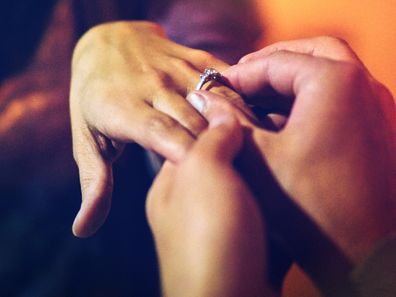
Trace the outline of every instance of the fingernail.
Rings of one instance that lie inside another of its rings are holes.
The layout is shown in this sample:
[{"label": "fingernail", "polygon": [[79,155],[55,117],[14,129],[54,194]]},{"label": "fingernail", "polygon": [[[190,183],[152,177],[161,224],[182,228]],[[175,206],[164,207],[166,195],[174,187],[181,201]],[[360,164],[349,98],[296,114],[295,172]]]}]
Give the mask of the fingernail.
[{"label": "fingernail", "polygon": [[204,97],[200,94],[195,92],[193,92],[189,94],[186,99],[199,113],[203,113],[205,108],[205,101]]},{"label": "fingernail", "polygon": [[212,118],[209,124],[209,128],[214,128],[223,125],[229,125],[235,121],[235,117],[232,115],[228,113],[222,113]]}]

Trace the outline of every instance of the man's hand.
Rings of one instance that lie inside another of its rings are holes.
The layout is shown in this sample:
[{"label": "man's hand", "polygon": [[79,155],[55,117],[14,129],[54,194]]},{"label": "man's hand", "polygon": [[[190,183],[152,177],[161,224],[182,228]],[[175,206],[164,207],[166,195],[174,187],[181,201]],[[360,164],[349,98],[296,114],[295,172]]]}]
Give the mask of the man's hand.
[{"label": "man's hand", "polygon": [[199,79],[199,74],[209,65],[220,70],[226,68],[226,64],[205,52],[184,47],[174,43],[165,38],[162,29],[156,24],[145,22],[120,22],[97,26],[87,33],[80,41],[74,53],[70,102],[74,156],[79,168],[83,200],[81,209],[74,223],[73,231],[76,236],[84,237],[93,234],[104,221],[110,208],[112,188],[112,163],[121,152],[125,143],[135,142],[159,154],[172,161],[180,160],[198,135],[207,125],[206,121],[185,99],[187,92],[192,89]]},{"label": "man's hand", "polygon": [[242,146],[243,138],[241,127],[233,116],[219,110],[209,118],[209,130],[203,133],[183,160],[177,165],[166,162],[151,188],[147,202],[148,217],[154,236],[160,264],[163,288],[165,296],[245,296],[271,296],[264,294],[269,292],[265,285],[266,277],[266,245],[265,230],[256,201],[244,182],[233,167],[233,162]]},{"label": "man's hand", "polygon": [[227,110],[235,115],[243,125],[249,128],[272,172],[286,193],[306,212],[354,264],[367,255],[378,242],[395,230],[396,200],[395,185],[396,163],[396,124],[395,105],[392,97],[386,89],[373,79],[352,51],[342,42],[326,37],[278,44],[243,59],[241,63],[225,71],[224,75],[237,91],[257,99],[257,94],[261,95],[262,104],[267,104],[265,94],[276,93],[278,100],[291,100],[292,106],[284,128],[279,133],[270,133],[259,128],[250,123],[243,113],[219,96],[204,92],[193,93],[187,98],[205,117],[219,110]]}]

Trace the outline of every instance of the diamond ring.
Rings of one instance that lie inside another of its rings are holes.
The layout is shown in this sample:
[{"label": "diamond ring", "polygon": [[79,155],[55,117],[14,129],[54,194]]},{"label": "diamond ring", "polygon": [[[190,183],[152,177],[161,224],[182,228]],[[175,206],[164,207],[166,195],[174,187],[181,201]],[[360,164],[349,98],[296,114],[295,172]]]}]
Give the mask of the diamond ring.
[{"label": "diamond ring", "polygon": [[206,83],[213,80],[220,81],[221,81],[222,75],[216,69],[212,68],[206,68],[204,72],[200,75],[200,80],[196,86],[195,89],[197,91],[201,90],[201,89],[204,85]]}]

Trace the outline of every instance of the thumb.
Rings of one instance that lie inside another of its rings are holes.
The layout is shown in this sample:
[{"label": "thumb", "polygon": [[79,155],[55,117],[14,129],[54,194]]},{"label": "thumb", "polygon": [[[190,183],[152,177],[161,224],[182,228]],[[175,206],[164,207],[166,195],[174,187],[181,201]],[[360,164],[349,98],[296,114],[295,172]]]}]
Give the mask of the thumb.
[{"label": "thumb", "polygon": [[208,119],[210,128],[201,134],[191,150],[191,155],[199,156],[200,159],[204,162],[208,162],[211,164],[220,162],[223,163],[231,164],[242,148],[243,140],[243,131],[241,126],[233,114],[222,111],[210,114],[212,115]]},{"label": "thumb", "polygon": [[230,101],[226,97],[207,91],[194,91],[189,94],[186,98],[194,108],[204,116],[209,123],[212,121],[216,122],[218,118],[220,118],[225,114],[231,114],[238,120],[240,124],[246,127],[253,128],[254,124],[253,123],[255,120]]},{"label": "thumb", "polygon": [[[222,115],[232,115],[244,129],[248,130],[250,135],[247,140],[251,139],[258,144],[263,151],[269,151],[271,144],[275,142],[275,134],[272,133],[260,127],[261,123],[257,123],[254,119],[250,118],[247,114],[230,102],[225,97],[206,91],[191,92],[187,97],[187,100],[209,121],[209,127],[213,126],[215,123],[219,123],[219,119],[221,119]],[[223,146],[223,151],[227,149],[227,147]]]},{"label": "thumb", "polygon": [[74,154],[79,170],[82,198],[82,202],[81,207],[74,221],[72,229],[74,235],[82,238],[91,236],[97,231],[104,222],[109,212],[111,205],[111,200],[113,185],[112,166],[110,161],[104,159],[100,153],[93,139],[83,141],[72,141],[75,143],[84,143],[80,147],[74,148]]}]

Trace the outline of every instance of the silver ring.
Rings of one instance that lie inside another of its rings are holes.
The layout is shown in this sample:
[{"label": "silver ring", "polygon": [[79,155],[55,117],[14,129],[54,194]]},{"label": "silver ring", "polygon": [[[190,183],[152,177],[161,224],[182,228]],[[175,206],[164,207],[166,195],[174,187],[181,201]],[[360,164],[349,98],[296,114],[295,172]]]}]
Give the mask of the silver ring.
[{"label": "silver ring", "polygon": [[212,68],[206,68],[204,72],[200,75],[200,80],[196,86],[195,89],[197,91],[201,90],[201,89],[204,85],[206,83],[213,80],[220,81],[222,76],[221,75],[216,69]]}]

